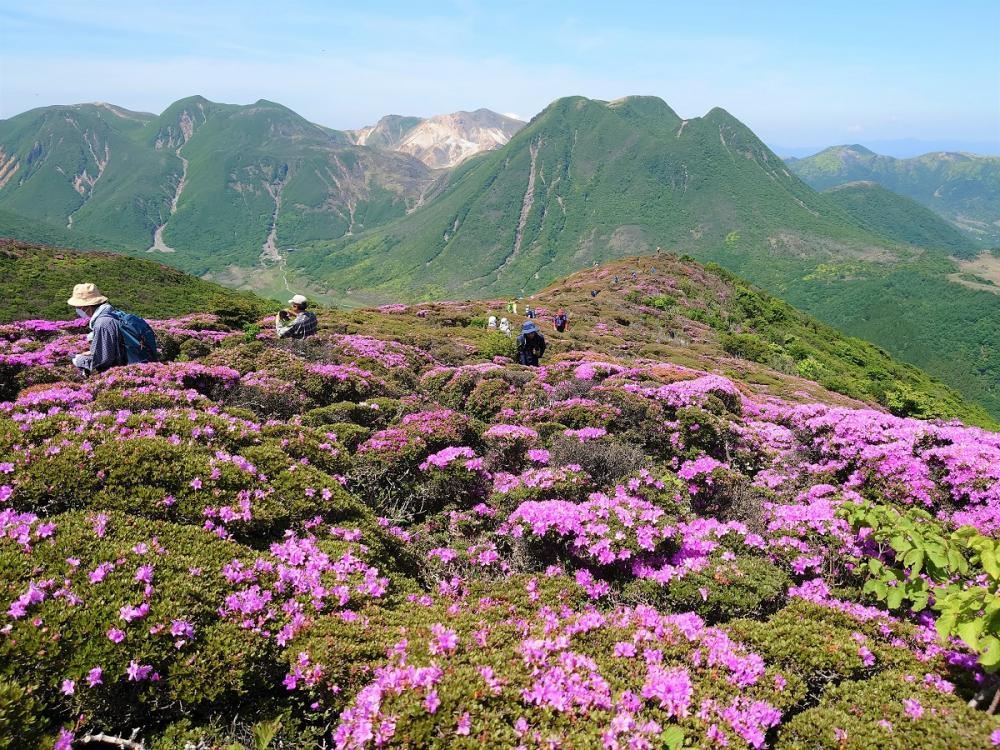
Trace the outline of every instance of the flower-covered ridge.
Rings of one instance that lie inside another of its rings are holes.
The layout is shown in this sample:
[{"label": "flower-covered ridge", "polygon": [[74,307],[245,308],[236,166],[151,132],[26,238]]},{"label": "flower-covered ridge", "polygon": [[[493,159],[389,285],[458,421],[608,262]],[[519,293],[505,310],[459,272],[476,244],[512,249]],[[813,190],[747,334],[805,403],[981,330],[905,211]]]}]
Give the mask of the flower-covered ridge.
[{"label": "flower-covered ridge", "polygon": [[[24,321],[0,326],[0,747],[88,747],[99,735],[152,748],[280,747],[742,748],[987,747],[998,741],[996,629],[992,622],[1000,560],[1000,435],[952,420],[896,415],[775,370],[751,380],[733,357],[668,356],[669,295],[698,294],[676,277],[620,303],[630,317],[584,318],[590,290],[572,277],[565,288],[584,292],[569,336],[553,335],[541,367],[515,365],[505,336],[486,329],[487,302],[429,303],[321,313],[319,333],[303,341],[278,341],[266,321],[234,321],[209,312],[150,322],[164,343],[162,362],[122,367],[83,380],[66,361],[86,344],[79,321]],[[706,306],[673,335],[706,349],[718,309]],[[561,298],[539,298],[538,310],[562,307]]]}]

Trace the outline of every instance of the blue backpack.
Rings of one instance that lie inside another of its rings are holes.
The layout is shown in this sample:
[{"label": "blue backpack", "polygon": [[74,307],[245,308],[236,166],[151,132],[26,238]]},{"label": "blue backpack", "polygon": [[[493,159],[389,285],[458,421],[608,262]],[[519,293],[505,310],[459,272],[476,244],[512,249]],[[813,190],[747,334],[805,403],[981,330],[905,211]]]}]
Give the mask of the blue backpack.
[{"label": "blue backpack", "polygon": [[110,311],[110,315],[117,321],[119,330],[125,349],[128,364],[154,362],[158,360],[156,337],[153,330],[145,320],[136,315],[115,309]]}]

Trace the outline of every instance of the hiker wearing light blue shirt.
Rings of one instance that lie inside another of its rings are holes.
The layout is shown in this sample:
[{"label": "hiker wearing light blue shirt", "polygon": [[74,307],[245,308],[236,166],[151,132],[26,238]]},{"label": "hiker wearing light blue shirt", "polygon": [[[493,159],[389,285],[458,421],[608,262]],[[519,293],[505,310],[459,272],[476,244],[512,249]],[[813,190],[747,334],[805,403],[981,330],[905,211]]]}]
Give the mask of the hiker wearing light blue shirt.
[{"label": "hiker wearing light blue shirt", "polygon": [[72,357],[72,363],[86,375],[102,372],[113,367],[127,364],[127,356],[117,320],[112,314],[114,310],[107,299],[93,283],[85,283],[75,285],[72,296],[66,303],[76,308],[79,317],[88,319],[90,349],[88,353],[77,354]]}]

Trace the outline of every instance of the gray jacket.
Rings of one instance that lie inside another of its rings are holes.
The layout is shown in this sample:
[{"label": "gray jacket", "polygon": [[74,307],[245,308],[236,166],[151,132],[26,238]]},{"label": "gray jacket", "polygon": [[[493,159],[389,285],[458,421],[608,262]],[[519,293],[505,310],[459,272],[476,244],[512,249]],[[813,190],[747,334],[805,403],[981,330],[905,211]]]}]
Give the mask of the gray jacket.
[{"label": "gray jacket", "polygon": [[88,323],[92,333],[90,352],[91,362],[91,372],[102,372],[112,367],[123,365],[127,363],[127,356],[117,320],[110,314],[113,309],[109,303],[103,303],[95,312]]}]

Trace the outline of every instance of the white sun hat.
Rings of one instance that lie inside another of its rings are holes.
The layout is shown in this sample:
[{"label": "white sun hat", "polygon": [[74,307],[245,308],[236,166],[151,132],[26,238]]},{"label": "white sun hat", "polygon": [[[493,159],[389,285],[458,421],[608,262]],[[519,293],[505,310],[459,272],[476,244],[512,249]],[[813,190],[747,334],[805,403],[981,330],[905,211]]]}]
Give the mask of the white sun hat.
[{"label": "white sun hat", "polygon": [[300,294],[295,294],[288,302],[288,304],[293,305],[304,305],[308,304],[308,300],[305,296]]}]

